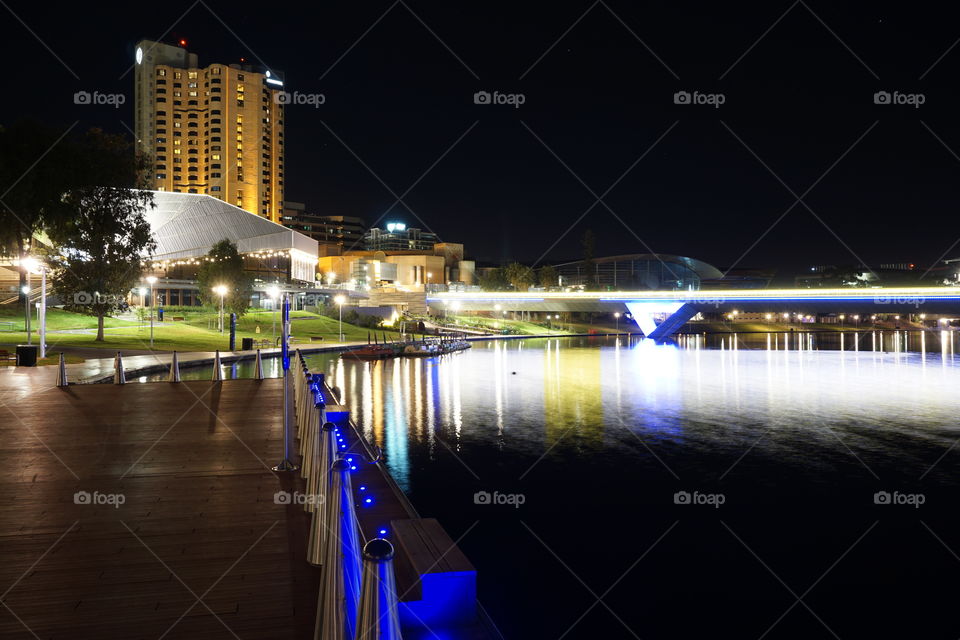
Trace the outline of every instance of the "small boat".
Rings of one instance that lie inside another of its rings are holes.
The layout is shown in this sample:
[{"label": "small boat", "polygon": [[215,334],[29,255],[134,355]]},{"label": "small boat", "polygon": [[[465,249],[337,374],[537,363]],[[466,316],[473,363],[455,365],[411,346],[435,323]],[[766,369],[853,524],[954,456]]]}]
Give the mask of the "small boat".
[{"label": "small boat", "polygon": [[395,346],[387,344],[372,344],[361,348],[348,351],[343,353],[341,357],[351,357],[361,359],[382,359],[394,357],[398,355],[398,351]]}]

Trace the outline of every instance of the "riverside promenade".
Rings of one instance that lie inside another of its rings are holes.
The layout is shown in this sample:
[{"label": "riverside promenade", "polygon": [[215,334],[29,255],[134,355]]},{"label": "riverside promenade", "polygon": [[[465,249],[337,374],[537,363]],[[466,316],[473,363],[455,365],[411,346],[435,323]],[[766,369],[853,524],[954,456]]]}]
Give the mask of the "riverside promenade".
[{"label": "riverside promenade", "polygon": [[[102,385],[55,386],[56,367],[11,368],[0,373],[0,446],[5,464],[0,477],[0,637],[5,639],[114,638],[313,638],[319,574],[304,561],[309,521],[302,509],[275,503],[274,492],[303,490],[299,474],[275,474],[271,469],[283,454],[280,380]],[[73,373],[101,374],[100,364],[73,365]]]}]

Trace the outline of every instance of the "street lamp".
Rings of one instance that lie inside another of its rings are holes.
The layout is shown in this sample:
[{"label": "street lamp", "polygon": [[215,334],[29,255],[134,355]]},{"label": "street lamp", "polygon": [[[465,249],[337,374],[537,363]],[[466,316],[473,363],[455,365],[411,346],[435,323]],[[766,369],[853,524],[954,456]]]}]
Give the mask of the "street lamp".
[{"label": "street lamp", "polygon": [[339,308],[339,342],[343,343],[342,318],[342,311],[343,305],[346,301],[346,297],[342,295],[338,295],[333,299]]},{"label": "street lamp", "polygon": [[148,276],[146,280],[150,286],[150,345],[152,350],[154,343],[154,322],[155,300],[155,291],[154,286],[157,281],[157,276]]},{"label": "street lamp", "polygon": [[616,322],[616,333],[620,334],[619,333],[619,324],[620,312],[615,312],[614,315]]},{"label": "street lamp", "polygon": [[[24,267],[28,274],[32,272],[39,272],[41,275],[41,297],[39,317],[39,358],[45,358],[46,344],[45,340],[46,334],[46,266],[36,258],[28,257],[21,261],[21,265]],[[30,344],[30,323],[29,284],[23,289],[26,296],[26,325],[28,344]]]},{"label": "street lamp", "polygon": [[222,285],[215,286],[212,290],[220,296],[220,304],[219,325],[219,329],[220,333],[224,333],[224,298],[228,290],[226,286]]}]

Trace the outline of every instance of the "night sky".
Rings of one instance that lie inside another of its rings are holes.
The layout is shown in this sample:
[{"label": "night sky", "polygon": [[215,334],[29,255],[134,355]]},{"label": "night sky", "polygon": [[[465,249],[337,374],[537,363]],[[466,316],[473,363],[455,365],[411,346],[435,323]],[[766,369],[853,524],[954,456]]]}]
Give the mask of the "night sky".
[{"label": "night sky", "polygon": [[[306,202],[311,212],[404,220],[466,245],[468,256],[483,261],[560,261],[580,257],[580,237],[588,227],[597,235],[597,255],[654,251],[697,257],[719,266],[796,268],[813,264],[912,262],[924,265],[960,254],[957,211],[960,200],[960,97],[956,88],[960,61],[960,24],[943,4],[802,2],[718,3],[590,1],[559,3],[474,2],[210,3],[49,3],[8,0],[0,9],[0,48],[8,70],[0,124],[29,115],[51,123],[121,132],[133,124],[133,47],[138,38],[186,39],[203,64],[258,61],[285,74],[287,91],[324,94],[323,106],[290,105],[286,114],[286,199]],[[120,109],[73,104],[74,91],[125,92],[128,101]],[[522,106],[473,104],[476,91],[524,94]],[[721,107],[673,103],[677,91],[724,95]],[[877,92],[923,95],[923,105],[873,104]]]}]

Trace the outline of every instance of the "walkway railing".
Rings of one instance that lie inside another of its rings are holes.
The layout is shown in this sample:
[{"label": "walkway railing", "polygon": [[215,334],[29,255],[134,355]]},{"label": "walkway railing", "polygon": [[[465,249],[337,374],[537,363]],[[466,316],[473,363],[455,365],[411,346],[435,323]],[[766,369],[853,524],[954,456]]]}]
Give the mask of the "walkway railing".
[{"label": "walkway railing", "polygon": [[[321,584],[318,600],[315,640],[397,640],[401,639],[391,543],[382,537],[369,540],[362,549],[360,542],[362,535],[356,515],[350,473],[356,467],[345,458],[346,442],[339,426],[327,420],[327,403],[324,394],[324,375],[311,372],[298,350],[294,375],[294,406],[302,465],[301,474],[306,482],[307,494],[302,506],[312,517],[306,561],[321,567]],[[351,453],[349,459],[355,459],[361,454]]]}]

